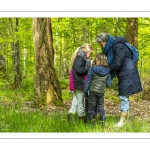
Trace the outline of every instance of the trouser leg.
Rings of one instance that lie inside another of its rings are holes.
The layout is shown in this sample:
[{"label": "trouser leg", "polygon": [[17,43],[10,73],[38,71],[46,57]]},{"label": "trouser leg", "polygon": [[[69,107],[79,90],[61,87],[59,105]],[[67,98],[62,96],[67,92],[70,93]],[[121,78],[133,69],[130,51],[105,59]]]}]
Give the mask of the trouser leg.
[{"label": "trouser leg", "polygon": [[121,100],[120,109],[121,111],[120,120],[117,124],[113,125],[116,127],[120,127],[124,126],[126,120],[128,115],[129,115],[129,96],[119,96],[120,100]]},{"label": "trouser leg", "polygon": [[101,127],[104,127],[105,126],[106,116],[104,108],[104,94],[98,94],[98,103],[97,101],[98,112],[100,115],[100,121]]},{"label": "trouser leg", "polygon": [[96,111],[97,107],[97,97],[96,93],[92,92],[89,93],[88,106],[88,118],[91,124],[94,124]]},{"label": "trouser leg", "polygon": [[75,114],[77,111],[77,104],[78,106],[77,102],[77,98],[76,91],[74,91],[73,96],[73,98],[71,106],[69,111],[69,115],[71,112],[71,114]]},{"label": "trouser leg", "polygon": [[121,112],[128,112],[129,110],[129,96],[119,96],[121,102],[120,107]]},{"label": "trouser leg", "polygon": [[84,103],[84,92],[81,90],[76,90],[77,104],[78,102],[77,108],[77,112],[79,117],[81,117],[85,116],[85,112]]}]

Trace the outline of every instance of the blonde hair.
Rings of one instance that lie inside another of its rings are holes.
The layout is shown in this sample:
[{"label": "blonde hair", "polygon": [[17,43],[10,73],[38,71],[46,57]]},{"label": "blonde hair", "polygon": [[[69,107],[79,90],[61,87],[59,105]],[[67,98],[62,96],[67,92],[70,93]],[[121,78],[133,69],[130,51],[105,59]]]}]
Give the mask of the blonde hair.
[{"label": "blonde hair", "polygon": [[97,66],[103,66],[109,68],[109,67],[106,55],[102,53],[98,53],[93,61],[92,66],[96,65]]},{"label": "blonde hair", "polygon": [[82,46],[77,48],[74,52],[71,58],[72,65],[74,61],[79,51],[79,50],[83,50],[85,53],[86,54],[88,50],[87,49],[88,46],[90,49],[91,50],[93,50],[92,46],[88,43],[84,43]]}]

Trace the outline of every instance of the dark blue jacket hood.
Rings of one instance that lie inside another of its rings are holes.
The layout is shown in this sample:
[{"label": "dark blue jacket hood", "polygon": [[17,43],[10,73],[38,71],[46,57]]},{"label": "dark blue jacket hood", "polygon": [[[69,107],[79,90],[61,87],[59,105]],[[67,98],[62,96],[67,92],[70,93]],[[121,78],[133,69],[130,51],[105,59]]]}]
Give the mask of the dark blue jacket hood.
[{"label": "dark blue jacket hood", "polygon": [[96,75],[101,76],[105,76],[109,74],[110,73],[110,69],[102,66],[93,66],[91,69]]},{"label": "dark blue jacket hood", "polygon": [[126,43],[127,41],[124,37],[120,36],[117,36],[113,43],[113,45],[117,43]]}]

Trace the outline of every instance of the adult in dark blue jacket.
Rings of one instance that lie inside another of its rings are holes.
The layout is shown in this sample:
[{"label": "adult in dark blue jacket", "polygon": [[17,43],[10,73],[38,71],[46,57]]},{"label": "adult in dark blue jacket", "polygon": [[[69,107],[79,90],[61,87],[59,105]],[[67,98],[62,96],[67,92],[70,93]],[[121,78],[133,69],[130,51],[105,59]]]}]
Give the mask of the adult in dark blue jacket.
[{"label": "adult in dark blue jacket", "polygon": [[115,73],[118,79],[118,94],[121,101],[120,110],[121,108],[121,114],[120,121],[114,126],[116,127],[120,127],[124,125],[125,121],[126,118],[129,111],[129,96],[133,94],[135,94],[142,91],[142,88],[140,79],[138,71],[134,61],[133,61],[131,52],[130,51],[125,45],[124,43],[128,42],[127,41],[124,37],[119,36],[115,38],[114,38],[110,35],[106,33],[102,33],[98,35],[96,39],[97,43],[99,43],[103,51],[103,53],[107,55],[108,60],[110,69],[112,74],[112,78],[113,78]]},{"label": "adult in dark blue jacket", "polygon": [[111,79],[110,70],[108,65],[107,58],[104,54],[100,53],[99,52],[93,62],[92,67],[89,71],[87,76],[84,88],[84,92],[86,96],[89,91],[88,106],[88,117],[92,125],[95,122],[93,122],[95,118],[95,114],[98,113],[100,114],[100,118],[101,126],[104,127],[105,123],[106,117],[104,109],[104,95],[106,88],[106,86],[110,86],[111,84]]}]

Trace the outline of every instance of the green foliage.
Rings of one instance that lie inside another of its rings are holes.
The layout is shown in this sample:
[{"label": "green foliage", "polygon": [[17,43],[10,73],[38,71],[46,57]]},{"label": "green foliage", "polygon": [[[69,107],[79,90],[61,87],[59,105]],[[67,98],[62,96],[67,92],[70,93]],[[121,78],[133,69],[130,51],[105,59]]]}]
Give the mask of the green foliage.
[{"label": "green foliage", "polygon": [[67,89],[69,85],[69,76],[66,80],[65,78],[59,80],[60,86],[61,84],[61,89]]},{"label": "green foliage", "polygon": [[[19,41],[20,57],[21,58],[20,62],[23,76],[26,72],[26,76],[27,75],[34,72],[34,64],[33,66],[34,58],[34,51],[33,42],[32,23],[32,18],[18,18],[19,27],[17,33],[14,29],[15,25],[14,24],[15,18],[12,18],[12,27],[13,31],[11,31],[11,29],[10,18],[0,18],[0,34],[1,32],[0,41],[0,54],[4,56],[6,58],[7,62],[7,73],[9,82],[11,79],[13,83],[14,70],[12,69],[14,69],[12,65],[12,59],[11,44],[12,42],[16,43],[16,38],[15,38],[17,35],[17,40]],[[26,59],[25,57],[25,52],[27,55]],[[26,71],[25,68],[25,64],[26,66]]]},{"label": "green foliage", "polygon": [[63,102],[59,99],[57,99],[52,103],[56,106],[64,106]]},{"label": "green foliage", "polygon": [[63,90],[62,93],[62,98],[64,102],[69,100],[73,98],[73,93],[69,91],[69,89],[65,90]]},{"label": "green foliage", "polygon": [[23,79],[21,88],[18,89],[14,89],[13,84],[12,85],[10,81],[0,82],[0,95],[3,97],[5,98],[3,99],[2,100],[1,102],[1,97],[0,100],[1,103],[4,100],[4,101],[9,102],[13,102],[18,103],[22,101],[33,101],[34,93],[34,88],[33,79],[31,78],[25,78],[27,79]]},{"label": "green foliage", "polygon": [[120,19],[114,18],[52,18],[52,22],[53,40],[54,38],[53,43],[55,51],[56,57],[55,56],[56,63],[56,67],[58,74],[60,78],[64,77],[64,73],[68,75],[70,73],[65,71],[65,68],[71,68],[71,64],[70,60],[73,53],[76,49],[78,47],[79,47],[85,43],[90,43],[94,49],[93,55],[92,55],[91,59],[94,59],[95,55],[102,50],[96,42],[96,36],[101,32],[107,32],[113,35],[115,34],[116,24],[117,20],[119,28],[118,26],[117,34],[123,36],[126,32],[126,18],[118,18]]},{"label": "green foliage", "polygon": [[[127,36],[126,35],[127,18],[99,18],[95,17],[93,18],[52,18],[53,45],[55,52],[55,66],[57,70],[59,77],[61,78],[68,74],[67,69],[71,67],[71,63],[70,60],[71,56],[76,48],[80,46],[86,42],[90,43],[93,47],[94,51],[91,59],[93,59],[97,52],[101,51],[101,49],[95,40],[96,36],[101,32],[107,32],[113,35]],[[34,71],[34,50],[33,41],[32,22],[32,18],[18,18],[19,22],[19,29],[17,33],[14,29],[12,36],[10,33],[10,25],[9,18],[0,18],[0,29],[1,33],[0,42],[0,52],[7,58],[8,66],[8,73],[11,77],[13,75],[11,49],[11,41],[16,42],[13,38],[17,35],[19,42],[20,51],[21,59],[21,67],[23,73],[24,64],[26,61],[27,74]],[[150,53],[149,49],[149,37],[150,27],[149,29],[150,22],[150,18],[138,18],[138,49],[140,53],[139,70],[143,74],[149,73],[150,69],[148,63],[149,65],[148,57]],[[24,60],[24,56],[25,50],[27,53],[27,58],[28,59]],[[14,25],[15,18],[12,18],[12,25]]]},{"label": "green foliage", "polygon": [[69,90],[69,79],[68,78],[70,77],[67,77],[67,79],[64,78],[59,80],[61,86],[62,92],[62,98],[64,102],[68,100],[72,99],[72,94]]},{"label": "green foliage", "polygon": [[[67,112],[63,112],[61,115],[55,112],[52,115],[37,109],[33,111],[26,110],[29,108],[22,108],[22,102],[33,102],[34,92],[34,80],[33,82],[34,74],[34,51],[32,27],[32,18],[19,18],[19,28],[18,32],[13,30],[13,34],[10,33],[10,25],[9,18],[0,18],[0,54],[6,58],[7,62],[7,72],[8,78],[0,81],[0,101],[2,104],[0,109],[1,113],[1,119],[0,126],[1,132],[102,132],[97,121],[96,125],[93,129],[89,126],[78,122],[78,120],[76,124],[69,125],[67,121]],[[62,91],[62,97],[63,101],[71,100],[73,95],[69,91],[69,68],[71,68],[71,57],[76,48],[87,42],[93,46],[94,50],[91,60],[95,58],[96,53],[101,52],[101,48],[96,42],[95,37],[101,32],[106,32],[112,35],[118,35],[126,37],[127,18],[95,18],[52,18],[53,43],[55,55],[55,66],[60,83]],[[150,33],[150,18],[138,18],[138,49],[140,56],[138,64],[138,70],[139,70],[143,87],[143,91],[141,93],[131,96],[130,100],[135,100],[150,99],[149,77],[150,71],[149,63],[150,47],[149,41]],[[129,124],[122,128],[117,130],[113,128],[113,124],[119,119],[112,116],[108,116],[107,121],[105,132],[148,132],[149,130],[147,121],[142,121],[138,118],[135,120],[130,120]],[[13,86],[14,78],[14,72],[12,62],[11,42],[16,42],[16,35],[19,41],[21,69],[23,77],[21,87],[15,90]],[[115,78],[111,87],[106,90],[105,98],[119,103],[117,87],[117,78]],[[15,18],[12,18],[13,26]],[[27,52],[27,58],[24,57]],[[6,104],[10,103],[10,105]]]},{"label": "green foliage", "polygon": [[146,74],[150,75],[149,74],[150,70],[149,63],[150,47],[149,41],[150,35],[149,37],[150,33],[150,19],[148,18],[139,18],[138,21],[138,27],[139,25],[138,32],[138,49],[140,53],[140,60],[138,64],[139,64],[139,71],[143,74],[141,74],[142,76]]}]

